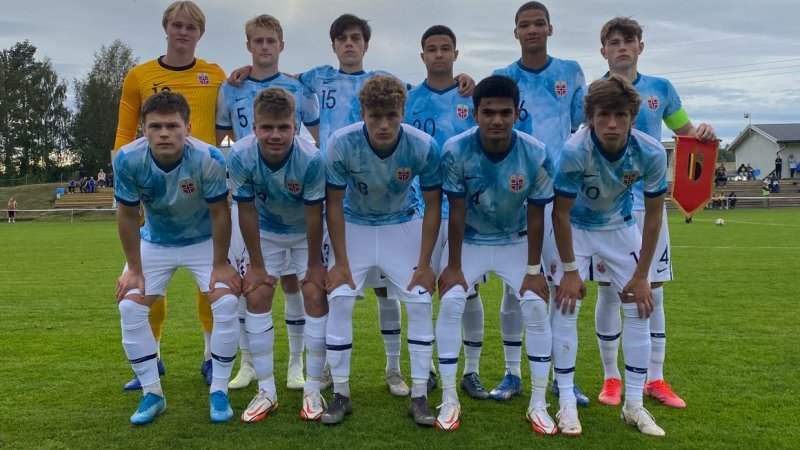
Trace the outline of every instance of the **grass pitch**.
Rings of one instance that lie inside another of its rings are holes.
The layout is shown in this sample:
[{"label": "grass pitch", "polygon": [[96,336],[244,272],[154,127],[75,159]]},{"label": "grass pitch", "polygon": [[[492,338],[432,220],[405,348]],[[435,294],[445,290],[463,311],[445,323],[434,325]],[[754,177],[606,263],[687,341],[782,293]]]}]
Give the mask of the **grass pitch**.
[{"label": "grass pitch", "polygon": [[[122,392],[121,385],[132,376],[120,343],[119,317],[113,297],[114,281],[124,264],[114,222],[0,224],[0,278],[4,287],[0,293],[0,387],[0,448],[156,448],[160,447],[301,448],[519,448],[535,446],[545,448],[796,448],[800,439],[800,426],[797,325],[800,321],[800,263],[800,209],[702,212],[688,225],[677,213],[669,213],[676,278],[665,290],[668,336],[666,378],[689,405],[685,410],[668,409],[649,399],[645,404],[668,434],[665,438],[647,438],[619,421],[619,408],[602,406],[595,400],[603,378],[593,329],[594,286],[583,304],[579,327],[580,343],[576,379],[593,404],[579,410],[584,432],[579,438],[537,436],[524,421],[528,395],[501,404],[462,397],[462,426],[453,433],[416,427],[406,413],[407,399],[393,398],[383,382],[384,358],[374,296],[357,303],[351,385],[354,413],[340,426],[330,428],[298,419],[302,393],[284,389],[287,345],[281,298],[275,301],[276,371],[281,408],[260,424],[246,425],[236,421],[216,426],[208,423],[208,391],[199,374],[203,346],[191,276],[179,271],[169,290],[169,310],[161,348],[168,371],[162,382],[168,401],[168,411],[151,425],[134,429],[127,420],[138,404],[138,394]],[[498,321],[500,283],[495,278],[482,288],[487,321],[480,375],[489,389],[500,380],[504,367]],[[254,394],[255,382],[250,389],[230,393],[234,410],[238,415]],[[432,406],[439,404],[441,390],[435,390],[429,399]],[[548,394],[551,415],[555,415],[558,401]],[[407,351],[404,347],[402,365],[408,375]],[[717,217],[725,218],[726,226],[714,226]]]}]

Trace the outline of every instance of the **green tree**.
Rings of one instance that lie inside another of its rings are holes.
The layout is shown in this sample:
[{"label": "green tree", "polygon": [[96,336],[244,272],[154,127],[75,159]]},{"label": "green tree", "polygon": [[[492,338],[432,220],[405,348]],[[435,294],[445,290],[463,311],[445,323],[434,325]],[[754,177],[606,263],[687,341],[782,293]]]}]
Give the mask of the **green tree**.
[{"label": "green tree", "polygon": [[77,154],[89,172],[93,173],[102,168],[106,169],[110,163],[110,152],[113,148],[118,118],[118,111],[123,81],[127,73],[138,61],[132,56],[132,49],[120,40],[116,40],[108,46],[103,45],[95,55],[93,66],[85,78],[74,81],[76,98],[76,105],[72,131],[73,140]]}]

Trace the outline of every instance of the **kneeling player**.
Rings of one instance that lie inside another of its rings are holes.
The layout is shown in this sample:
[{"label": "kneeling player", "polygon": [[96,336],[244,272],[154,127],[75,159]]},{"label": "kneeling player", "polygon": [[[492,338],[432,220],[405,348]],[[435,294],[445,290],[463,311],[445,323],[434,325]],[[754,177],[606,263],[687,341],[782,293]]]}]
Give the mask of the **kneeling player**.
[{"label": "kneeling player", "polygon": [[[555,185],[553,224],[560,261],[555,274],[557,288],[556,303],[558,309],[553,316],[553,347],[554,369],[560,388],[559,428],[563,434],[576,435],[582,432],[572,389],[577,348],[577,316],[585,290],[583,279],[587,279],[592,256],[605,261],[607,274],[622,303],[624,320],[622,342],[625,360],[625,402],[622,412],[622,419],[645,434],[662,436],[664,432],[643,406],[642,395],[651,348],[648,318],[654,306],[648,278],[649,269],[659,235],[666,187],[666,152],[657,140],[632,128],[642,99],[630,83],[615,74],[608,78],[593,82],[585,99],[585,112],[590,126],[580,131],[567,141],[558,163]],[[632,184],[641,179],[644,185],[645,211],[643,234],[635,225],[632,210]]]},{"label": "kneeling player", "polygon": [[239,206],[239,223],[250,261],[243,283],[243,293],[248,301],[245,324],[251,354],[260,390],[240,417],[245,422],[258,422],[278,406],[274,372],[273,356],[274,330],[271,310],[276,277],[292,273],[305,280],[302,288],[308,315],[305,331],[307,335],[309,376],[305,386],[304,406],[300,417],[317,421],[325,406],[318,386],[324,362],[324,337],[327,308],[324,287],[325,270],[321,263],[322,219],[322,205],[324,198],[324,167],[319,150],[303,139],[295,136],[295,102],[291,94],[282,88],[268,88],[257,95],[254,104],[254,133],[237,141],[232,148],[228,166],[234,197]]},{"label": "kneeling player", "polygon": [[[336,131],[329,142],[326,156],[327,178],[327,221],[334,263],[328,274],[329,316],[326,336],[327,356],[334,382],[334,399],[321,418],[324,424],[340,423],[351,410],[349,384],[353,309],[356,297],[362,296],[367,275],[372,270],[379,270],[386,278],[388,289],[406,304],[408,323],[407,337],[411,363],[412,389],[409,410],[417,424],[432,426],[435,420],[426,398],[433,342],[431,297],[435,287],[435,276],[430,263],[441,220],[441,189],[440,156],[438,146],[430,136],[402,122],[406,97],[406,87],[392,76],[377,75],[369,79],[360,91],[361,115],[364,120]],[[412,188],[412,182],[417,175],[426,207],[422,221],[419,202]]]},{"label": "kneeling player", "polygon": [[[232,417],[227,388],[237,345],[238,331],[237,296],[241,281],[239,274],[226,260],[231,233],[230,214],[228,208],[224,156],[215,148],[189,136],[189,106],[183,96],[165,90],[146,99],[141,111],[145,136],[121,148],[114,158],[115,196],[119,204],[118,217],[119,233],[127,264],[126,270],[118,279],[116,292],[121,318],[123,348],[143,388],[143,397],[138,409],[130,419],[133,424],[149,423],[166,408],[156,363],[157,347],[148,318],[150,307],[164,292],[176,269],[185,266],[192,271],[198,286],[207,296],[211,304],[214,325],[211,337],[213,376],[210,391],[210,415],[212,422],[224,422]],[[146,225],[139,229],[139,203],[144,205]]]},{"label": "kneeling player", "polygon": [[456,372],[461,341],[461,323],[467,297],[467,287],[475,284],[487,272],[495,272],[507,285],[515,287],[513,294],[523,313],[531,374],[532,394],[527,416],[535,431],[544,434],[555,434],[556,428],[546,409],[545,394],[551,357],[551,333],[547,307],[549,295],[546,279],[541,272],[540,261],[544,224],[544,206],[553,198],[552,167],[543,144],[531,136],[512,129],[519,116],[519,91],[515,82],[505,76],[492,76],[480,82],[473,93],[474,115],[478,126],[449,140],[445,145],[443,160],[444,189],[450,202],[449,235],[447,265],[439,279],[441,302],[436,329],[443,402],[436,424],[440,429],[451,430],[459,426],[460,406],[456,389]]}]

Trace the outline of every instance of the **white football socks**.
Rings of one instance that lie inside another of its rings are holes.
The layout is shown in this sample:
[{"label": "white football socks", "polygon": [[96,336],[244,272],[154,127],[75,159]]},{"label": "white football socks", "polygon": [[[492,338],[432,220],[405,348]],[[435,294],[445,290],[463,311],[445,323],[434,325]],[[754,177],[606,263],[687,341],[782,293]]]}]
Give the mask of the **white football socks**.
[{"label": "white football socks", "polygon": [[606,380],[612,378],[621,379],[617,359],[622,326],[620,318],[620,310],[621,302],[618,294],[612,285],[606,286],[600,285],[598,288],[598,298],[595,310],[595,324],[597,336],[597,340],[600,352]]},{"label": "white football socks", "polygon": [[213,319],[213,329],[211,335],[210,348],[211,352],[213,373],[210,392],[221,391],[227,393],[229,380],[237,351],[239,334],[238,312],[237,308],[238,298],[231,294],[225,294],[211,304]]},{"label": "white football socks", "polygon": [[303,392],[320,391],[320,381],[323,371],[326,353],[325,341],[326,331],[327,315],[320,317],[313,317],[306,315],[305,335],[306,355],[306,368],[307,376]]},{"label": "white football socks", "polygon": [[553,311],[552,325],[553,339],[553,358],[555,378],[557,382],[559,390],[559,397],[561,401],[576,400],[573,389],[574,383],[574,375],[578,346],[577,321],[579,313],[581,302],[577,301],[573,315],[568,311],[563,315],[560,310]]},{"label": "white football socks", "polygon": [[334,386],[334,393],[350,397],[349,382],[353,330],[352,319],[356,296],[338,296],[331,299],[329,303],[329,311],[326,329],[326,357],[331,370]]},{"label": "white football socks", "polygon": [[288,293],[284,292],[285,302],[285,319],[287,330],[289,345],[289,365],[303,364],[302,357],[304,346],[304,328],[306,323],[303,294],[299,291],[295,293]]},{"label": "white football socks", "polygon": [[475,373],[479,373],[479,365],[483,339],[484,335],[484,310],[481,298],[479,294],[475,297],[471,298],[467,298],[464,308],[461,324],[463,335],[464,352],[465,360],[463,374]]},{"label": "white football socks", "polygon": [[520,307],[525,325],[526,347],[531,376],[532,394],[532,402],[545,402],[545,394],[551,362],[552,340],[552,332],[546,303],[542,300],[525,299],[520,301]]},{"label": "white football socks", "polygon": [[133,370],[139,379],[141,384],[144,388],[159,383],[158,389],[160,392],[160,385],[157,364],[157,347],[148,318],[150,307],[139,304],[131,300],[124,299],[118,303],[121,320],[122,342],[126,355],[130,362]]},{"label": "white football socks", "polygon": [[523,324],[522,312],[520,308],[519,302],[513,295],[509,295],[508,291],[509,287],[504,284],[500,311],[499,315],[504,354],[506,363],[506,369],[512,374],[516,376],[521,376],[521,363]]},{"label": "white football socks", "polygon": [[389,299],[385,297],[377,297],[378,307],[379,325],[384,343],[387,363],[386,366],[386,372],[392,369],[400,370],[401,336],[401,309],[399,300],[395,299]]},{"label": "white football socks", "polygon": [[624,318],[622,337],[622,342],[625,364],[625,400],[642,398],[645,380],[647,373],[647,368],[650,357],[651,342],[650,341],[649,322],[647,318],[639,318],[637,303],[624,303],[622,307]]},{"label": "white football socks", "polygon": [[[405,303],[408,320],[407,341],[411,362],[412,398],[423,396],[427,396],[427,385],[431,359],[433,355],[434,331],[432,317],[432,303]],[[456,349],[456,355],[459,347],[457,340]],[[461,327],[456,326],[456,331]]]},{"label": "white football socks", "polygon": [[663,379],[663,368],[665,359],[666,345],[665,315],[663,302],[664,298],[663,286],[651,289],[654,302],[654,309],[650,317],[651,354],[647,377],[649,382]]}]

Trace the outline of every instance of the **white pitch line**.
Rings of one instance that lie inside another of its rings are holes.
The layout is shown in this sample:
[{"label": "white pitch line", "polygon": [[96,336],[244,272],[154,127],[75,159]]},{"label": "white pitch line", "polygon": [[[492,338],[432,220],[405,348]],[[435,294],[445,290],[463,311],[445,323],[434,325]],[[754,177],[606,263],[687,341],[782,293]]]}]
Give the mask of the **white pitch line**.
[{"label": "white pitch line", "polygon": [[710,249],[733,250],[751,250],[755,249],[772,250],[800,250],[800,247],[774,246],[756,246],[758,247],[744,246],[697,246],[675,245],[671,245],[672,248],[689,249]]},{"label": "white pitch line", "polygon": [[[789,227],[800,228],[800,225],[796,224],[774,223],[763,223],[755,222],[737,221],[726,219],[725,218],[726,224],[741,224],[763,226],[770,226]],[[706,222],[713,223],[717,219],[693,219],[693,222]],[[685,221],[683,220],[678,219],[674,220],[670,220],[669,222],[680,223]]]}]

